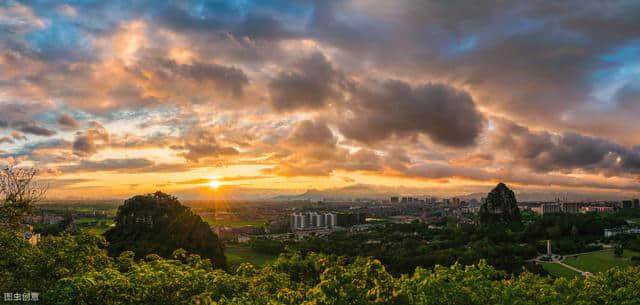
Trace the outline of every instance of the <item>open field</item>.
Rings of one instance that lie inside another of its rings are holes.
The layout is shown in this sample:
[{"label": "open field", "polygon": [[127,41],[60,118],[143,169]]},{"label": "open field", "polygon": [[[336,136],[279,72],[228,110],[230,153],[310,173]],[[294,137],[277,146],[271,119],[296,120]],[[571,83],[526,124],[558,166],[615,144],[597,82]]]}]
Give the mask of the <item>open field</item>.
[{"label": "open field", "polygon": [[640,253],[628,250],[624,250],[622,257],[616,257],[611,250],[607,251],[594,252],[575,256],[567,257],[564,262],[566,264],[581,270],[588,271],[594,273],[604,271],[614,267],[626,267],[630,265],[630,258],[633,256],[640,256]]},{"label": "open field", "polygon": [[106,227],[98,227],[86,228],[87,231],[97,235],[101,235],[109,229],[111,228],[108,226]]},{"label": "open field", "polygon": [[202,216],[203,220],[211,225],[218,226],[241,227],[246,226],[263,227],[265,224],[265,220],[258,219],[254,220],[216,220],[214,216]]},{"label": "open field", "polygon": [[242,264],[240,263],[248,262],[256,266],[261,266],[271,261],[275,260],[276,256],[267,254],[257,253],[247,246],[243,245],[231,245],[225,247],[225,255],[227,259],[228,264],[232,266]]},{"label": "open field", "polygon": [[[103,234],[106,231],[114,224],[114,219],[97,218],[83,217],[82,218],[78,218],[74,220],[76,224],[78,224],[82,229],[93,233],[99,235]],[[97,221],[98,225],[92,226],[84,226],[84,224],[92,223]]]},{"label": "open field", "polygon": [[579,273],[575,271],[565,267],[557,263],[552,263],[548,262],[550,263],[540,263],[545,270],[551,274],[557,277],[563,277],[569,279],[571,279],[576,276],[580,276],[580,274]]}]

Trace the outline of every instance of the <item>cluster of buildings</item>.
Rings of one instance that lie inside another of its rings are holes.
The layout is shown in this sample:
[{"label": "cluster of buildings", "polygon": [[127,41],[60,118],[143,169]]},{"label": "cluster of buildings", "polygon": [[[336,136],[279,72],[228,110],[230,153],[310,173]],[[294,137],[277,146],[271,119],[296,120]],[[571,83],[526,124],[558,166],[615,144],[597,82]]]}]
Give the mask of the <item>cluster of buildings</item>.
[{"label": "cluster of buildings", "polygon": [[640,228],[634,227],[619,227],[621,228],[605,229],[604,230],[604,236],[605,238],[612,237],[619,234],[629,234],[640,235]]},{"label": "cluster of buildings", "polygon": [[556,202],[550,203],[544,203],[534,206],[529,205],[524,208],[529,209],[535,213],[541,215],[553,213],[588,213],[592,212],[603,213],[612,213],[618,208],[640,208],[640,202],[638,199],[619,201],[621,202],[612,202],[590,203],[567,202],[566,199],[562,200],[556,198]]},{"label": "cluster of buildings", "polygon": [[300,212],[291,214],[291,227],[292,231],[298,230],[313,229],[333,228],[338,226],[338,217],[336,213],[326,212],[327,213],[311,212]]},{"label": "cluster of buildings", "polygon": [[570,202],[559,202],[555,203],[543,203],[539,205],[529,208],[535,213],[541,215],[555,213],[588,213],[592,212],[603,213],[611,213],[615,211],[616,206],[600,205],[586,205],[582,207],[580,203]]},{"label": "cluster of buildings", "polygon": [[536,207],[532,207],[531,209],[534,213],[542,215],[546,214],[555,213],[580,213],[580,207],[578,203],[562,202],[557,202],[555,203],[544,203]]},{"label": "cluster of buildings", "polygon": [[415,197],[406,197],[392,196],[394,197],[390,197],[390,203],[414,203],[429,204],[433,204],[437,203],[437,198],[433,197],[427,197],[423,198]]}]

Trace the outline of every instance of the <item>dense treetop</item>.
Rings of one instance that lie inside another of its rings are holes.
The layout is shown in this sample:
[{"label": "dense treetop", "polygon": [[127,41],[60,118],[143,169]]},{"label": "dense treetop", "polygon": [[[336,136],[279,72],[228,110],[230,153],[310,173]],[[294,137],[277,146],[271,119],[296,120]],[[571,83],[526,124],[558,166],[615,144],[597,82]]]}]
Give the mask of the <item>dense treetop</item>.
[{"label": "dense treetop", "polygon": [[520,212],[518,207],[516,198],[514,192],[507,187],[504,183],[499,183],[488,195],[485,202],[482,204],[479,215],[481,223],[486,224],[504,224],[519,223],[521,220]]},{"label": "dense treetop", "polygon": [[152,253],[169,258],[174,250],[181,248],[206,258],[210,258],[215,267],[223,268],[227,265],[221,242],[211,230],[209,225],[187,207],[183,206],[175,197],[159,192],[151,194],[135,196],[125,201],[123,205],[119,207],[115,221],[116,226],[105,233],[105,237],[109,243],[109,252],[113,255],[117,255],[124,251],[130,250],[134,252],[136,257],[140,258]]},{"label": "dense treetop", "polygon": [[175,251],[169,260],[150,254],[141,260],[135,260],[133,252],[125,251],[115,258],[109,257],[104,248],[104,238],[90,235],[45,237],[38,246],[30,247],[13,233],[0,231],[0,248],[8,250],[0,258],[0,290],[14,292],[38,291],[43,304],[75,305],[148,304],[458,304],[608,304],[625,305],[638,304],[640,297],[640,267],[630,267],[626,269],[612,269],[589,278],[557,279],[542,277],[526,272],[518,276],[510,277],[483,262],[467,266],[456,264],[449,267],[436,266],[432,269],[417,268],[413,274],[399,277],[393,277],[377,259],[361,258],[349,263],[338,257],[310,253],[305,256],[295,253],[283,254],[274,262],[260,269],[247,264],[242,265],[232,274],[214,268],[209,260],[182,250]]}]

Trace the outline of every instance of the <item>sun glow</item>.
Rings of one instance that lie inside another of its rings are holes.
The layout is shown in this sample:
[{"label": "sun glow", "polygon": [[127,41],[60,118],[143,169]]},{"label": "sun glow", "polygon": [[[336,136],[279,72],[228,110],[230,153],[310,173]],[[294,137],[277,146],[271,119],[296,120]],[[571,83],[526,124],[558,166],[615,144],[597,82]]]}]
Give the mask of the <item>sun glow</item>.
[{"label": "sun glow", "polygon": [[211,180],[209,183],[209,187],[213,189],[217,189],[219,188],[221,184],[220,185],[220,181],[216,180]]}]

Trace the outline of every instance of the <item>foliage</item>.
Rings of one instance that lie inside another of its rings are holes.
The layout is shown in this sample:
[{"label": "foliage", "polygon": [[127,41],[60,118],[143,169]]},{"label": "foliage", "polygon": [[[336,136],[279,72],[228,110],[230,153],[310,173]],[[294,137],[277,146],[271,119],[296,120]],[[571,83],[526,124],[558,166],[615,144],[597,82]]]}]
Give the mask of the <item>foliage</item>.
[{"label": "foliage", "polygon": [[223,254],[222,244],[204,221],[182,204],[174,197],[160,192],[152,194],[135,196],[125,201],[123,205],[119,207],[115,221],[116,225],[104,234],[109,244],[109,254],[116,256],[125,251],[129,250],[134,252],[136,257],[140,258],[152,253],[165,257],[170,257],[174,250],[181,248],[200,255],[205,258],[211,259],[215,267],[222,268],[226,267],[226,260]]},{"label": "foliage", "polygon": [[[34,231],[43,235],[54,235],[58,236],[64,233],[64,232],[71,231],[70,229],[73,223],[73,217],[69,214],[65,214],[62,221],[54,224],[36,224],[34,227]],[[76,231],[72,233],[77,233]]]},{"label": "foliage", "polygon": [[521,223],[521,218],[520,213],[514,192],[507,187],[504,183],[499,183],[488,195],[485,203],[482,204],[479,214],[480,222],[483,224],[502,224]]},{"label": "foliage", "polygon": [[10,251],[0,257],[0,291],[39,291],[43,304],[107,304],[346,304],[615,304],[637,304],[640,299],[640,267],[615,268],[587,278],[579,277],[572,279],[542,277],[526,272],[518,276],[509,277],[482,261],[475,265],[466,266],[455,264],[449,267],[437,266],[432,269],[417,268],[412,274],[399,277],[393,277],[379,260],[360,257],[350,262],[340,257],[310,253],[304,257],[298,253],[286,253],[270,264],[260,269],[248,264],[241,265],[233,275],[215,268],[209,260],[182,250],[175,251],[169,260],[151,254],[145,260],[135,260],[134,252],[124,251],[116,258],[106,255],[103,238],[90,235],[47,237],[38,246],[30,247],[13,233],[0,231],[0,246]]},{"label": "foliage", "polygon": [[614,248],[613,252],[615,256],[620,257],[623,255],[623,249],[622,245],[615,245]]},{"label": "foliage", "polygon": [[481,259],[485,259],[493,266],[511,273],[520,273],[524,265],[532,271],[541,272],[541,268],[525,263],[527,259],[534,258],[537,254],[535,241],[522,241],[520,233],[502,229],[495,230],[484,226],[467,226],[459,228],[431,229],[425,224],[417,223],[410,224],[388,224],[383,227],[364,232],[335,232],[325,238],[321,237],[313,237],[297,242],[289,242],[286,246],[302,253],[314,252],[334,254],[354,259],[359,256],[368,256],[381,260],[392,274],[410,273],[417,267],[431,268],[436,265],[450,266],[457,262],[464,264],[477,264]]},{"label": "foliage", "polygon": [[259,253],[263,253],[268,254],[277,255],[285,251],[285,246],[283,242],[276,240],[272,240],[264,238],[254,238],[248,243],[251,249]]}]

